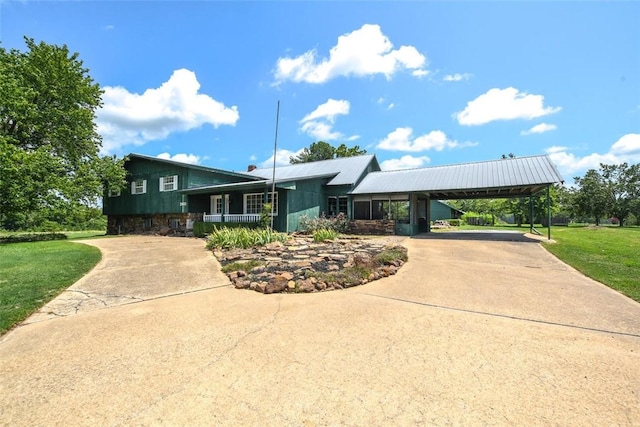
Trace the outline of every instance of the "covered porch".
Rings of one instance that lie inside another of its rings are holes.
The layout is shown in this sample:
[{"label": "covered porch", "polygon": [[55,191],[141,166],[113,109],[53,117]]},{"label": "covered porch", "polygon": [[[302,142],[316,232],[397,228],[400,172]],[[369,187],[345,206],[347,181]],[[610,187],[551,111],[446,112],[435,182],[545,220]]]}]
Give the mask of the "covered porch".
[{"label": "covered porch", "polygon": [[265,180],[194,187],[182,191],[187,198],[189,211],[200,214],[203,222],[218,223],[258,223],[260,219],[264,204],[273,202],[272,214],[274,219],[274,228],[279,229],[280,226],[278,216],[279,211],[282,210],[282,198],[286,203],[286,197],[279,197],[279,193],[285,193],[277,187],[275,192],[272,192],[272,185]]}]

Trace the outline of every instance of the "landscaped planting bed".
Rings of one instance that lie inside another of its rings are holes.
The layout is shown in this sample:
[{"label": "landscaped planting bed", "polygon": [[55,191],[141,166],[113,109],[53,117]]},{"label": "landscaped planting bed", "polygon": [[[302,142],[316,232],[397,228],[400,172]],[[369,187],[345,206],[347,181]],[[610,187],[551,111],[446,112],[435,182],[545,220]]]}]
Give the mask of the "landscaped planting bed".
[{"label": "landscaped planting bed", "polygon": [[214,248],[214,254],[220,262],[225,272],[235,287],[239,289],[249,289],[268,294],[281,292],[296,293],[301,292],[305,293],[341,289],[359,285],[395,274],[407,260],[407,249],[384,239],[340,238],[332,241],[316,242],[309,236],[297,235],[284,242],[272,242],[262,246],[255,246],[245,249],[228,249]]}]

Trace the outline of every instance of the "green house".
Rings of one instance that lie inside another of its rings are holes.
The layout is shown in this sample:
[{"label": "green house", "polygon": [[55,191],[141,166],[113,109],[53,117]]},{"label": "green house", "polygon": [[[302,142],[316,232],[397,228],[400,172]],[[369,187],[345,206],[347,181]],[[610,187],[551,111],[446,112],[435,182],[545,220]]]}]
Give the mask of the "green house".
[{"label": "green house", "polygon": [[430,230],[430,220],[458,217],[461,213],[438,200],[485,198],[530,197],[563,180],[547,155],[396,171],[381,171],[376,155],[357,156],[270,168],[249,167],[246,172],[236,172],[188,164],[131,153],[126,163],[128,186],[122,191],[108,191],[103,200],[103,211],[108,217],[108,233],[167,233],[171,230],[190,230],[195,221],[223,223],[245,223],[258,222],[265,203],[272,203],[273,226],[277,231],[292,232],[300,230],[300,216],[313,217],[347,215],[354,233],[412,235]]},{"label": "green house", "polygon": [[263,205],[274,201],[273,210],[274,228],[280,231],[290,232],[299,230],[299,219],[302,215],[317,217],[323,214],[329,216],[341,213],[351,218],[350,193],[367,173],[381,169],[374,155],[360,156],[277,167],[274,174],[273,168],[257,168],[250,166],[246,172],[241,173],[188,164],[131,153],[125,165],[128,175],[128,187],[121,191],[110,191],[104,197],[103,210],[108,217],[108,234],[156,232],[173,229],[190,229],[194,221],[217,222],[258,222]]}]

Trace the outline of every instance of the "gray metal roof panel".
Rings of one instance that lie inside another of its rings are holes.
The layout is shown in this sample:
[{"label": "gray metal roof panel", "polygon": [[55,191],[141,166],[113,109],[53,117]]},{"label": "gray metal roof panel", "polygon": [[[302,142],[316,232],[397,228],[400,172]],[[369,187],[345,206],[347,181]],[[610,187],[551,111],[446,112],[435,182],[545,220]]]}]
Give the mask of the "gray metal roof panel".
[{"label": "gray metal roof panel", "polygon": [[[374,158],[374,155],[357,156],[341,158],[305,163],[282,166],[276,166],[276,182],[282,182],[299,180],[322,176],[334,176],[326,185],[348,185],[356,183],[359,178],[365,171]],[[272,180],[273,168],[259,168],[247,173],[252,176]]]},{"label": "gray metal roof panel", "polygon": [[544,155],[509,159],[431,167],[427,168],[374,172],[368,174],[351,194],[368,194],[441,191],[452,190],[470,190],[486,188],[514,187],[557,183],[563,180],[548,156]]}]

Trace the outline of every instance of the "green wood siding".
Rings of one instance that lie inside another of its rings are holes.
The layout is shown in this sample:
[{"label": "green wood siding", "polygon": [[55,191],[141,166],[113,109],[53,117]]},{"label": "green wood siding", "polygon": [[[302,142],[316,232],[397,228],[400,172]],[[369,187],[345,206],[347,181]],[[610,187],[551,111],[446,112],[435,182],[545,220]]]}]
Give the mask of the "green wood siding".
[{"label": "green wood siding", "polygon": [[[173,213],[202,212],[209,211],[209,197],[188,197],[177,191],[161,192],[159,188],[160,177],[178,175],[178,190],[184,189],[196,186],[223,184],[245,181],[240,177],[206,170],[192,169],[187,165],[183,166],[134,157],[125,164],[128,173],[127,178],[128,184],[119,197],[108,197],[107,193],[103,200],[103,212],[107,215],[123,215],[146,214]],[[146,179],[146,194],[131,194],[131,182],[139,179]],[[181,202],[186,202],[186,206],[180,206]],[[194,206],[189,205],[193,202]]]},{"label": "green wood siding", "polygon": [[308,179],[310,180],[296,181],[295,191],[287,191],[286,204],[287,211],[286,222],[286,231],[292,232],[299,230],[299,216],[306,215],[311,218],[320,216],[323,203],[326,208],[326,194],[324,186],[325,179]]},{"label": "green wood siding", "polygon": [[450,207],[436,200],[431,200],[430,205],[430,221],[450,219],[454,218],[454,213]]}]

